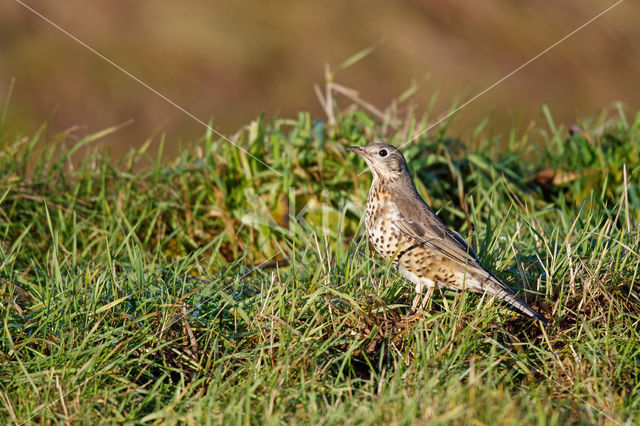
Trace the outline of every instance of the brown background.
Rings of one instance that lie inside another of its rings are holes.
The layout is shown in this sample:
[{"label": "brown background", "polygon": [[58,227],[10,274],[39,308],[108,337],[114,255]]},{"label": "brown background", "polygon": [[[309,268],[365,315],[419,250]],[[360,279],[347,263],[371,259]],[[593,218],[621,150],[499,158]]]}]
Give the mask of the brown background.
[{"label": "brown background", "polygon": [[[216,129],[230,134],[265,110],[269,118],[290,116],[301,110],[310,110],[315,118],[324,118],[312,86],[323,81],[324,63],[336,68],[346,59],[368,46],[377,45],[373,54],[337,75],[338,82],[358,90],[363,97],[382,108],[416,81],[421,85],[413,100],[423,110],[435,93],[439,94],[434,114],[441,114],[454,99],[466,99],[484,89],[615,2],[599,0],[528,1],[506,0],[464,1],[337,1],[197,1],[181,2],[136,1],[24,0],[24,1],[203,120],[213,118]],[[4,101],[12,77],[16,80],[7,136],[32,133],[53,109],[52,132],[79,125],[72,138],[134,119],[134,123],[101,141],[117,156],[164,131],[167,135],[168,155],[203,134],[204,128],[12,0],[0,2],[0,95]],[[600,109],[622,100],[632,113],[639,107],[640,65],[640,3],[627,1],[461,111],[454,131],[464,135],[490,113],[492,134],[504,133],[512,122],[540,121],[540,105],[548,104],[558,122],[570,123],[596,114]]]}]

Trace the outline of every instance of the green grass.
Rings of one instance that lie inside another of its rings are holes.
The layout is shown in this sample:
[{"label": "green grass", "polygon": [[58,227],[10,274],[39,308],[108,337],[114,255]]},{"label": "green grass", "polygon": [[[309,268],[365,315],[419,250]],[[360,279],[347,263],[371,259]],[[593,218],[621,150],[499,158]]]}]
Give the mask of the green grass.
[{"label": "green grass", "polygon": [[0,421],[17,423],[104,422],[234,423],[534,423],[541,424],[638,422],[640,410],[640,302],[638,292],[640,224],[640,113],[629,119],[621,109],[587,122],[570,136],[544,108],[548,129],[514,130],[504,138],[482,136],[484,123],[464,141],[450,138],[445,125],[432,137],[420,137],[404,149],[419,189],[444,220],[478,247],[480,258],[552,321],[546,329],[493,301],[471,294],[446,293],[435,297],[428,311],[416,316],[408,311],[413,289],[385,262],[372,253],[362,235],[362,214],[370,178],[362,162],[343,148],[378,138],[398,145],[427,120],[378,123],[359,110],[338,114],[332,126],[301,113],[297,119],[253,122],[235,136],[238,143],[280,173],[281,177],[235,147],[206,133],[193,149],[170,161],[148,155],[147,146],[116,162],[102,149],[79,156],[73,152],[114,129],[108,129],[65,149],[63,136],[48,137],[46,125],[34,135],[11,137],[0,130]]}]

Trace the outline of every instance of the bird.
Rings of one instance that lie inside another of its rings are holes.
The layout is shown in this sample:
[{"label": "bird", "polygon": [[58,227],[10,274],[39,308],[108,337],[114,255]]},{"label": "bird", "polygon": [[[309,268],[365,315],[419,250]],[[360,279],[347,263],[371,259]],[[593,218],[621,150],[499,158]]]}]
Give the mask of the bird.
[{"label": "bird", "polygon": [[387,259],[391,260],[404,277],[415,285],[416,296],[411,310],[416,311],[423,291],[427,290],[421,304],[423,310],[435,289],[468,290],[478,293],[484,293],[502,300],[523,314],[548,325],[547,319],[524,301],[482,264],[475,252],[460,234],[448,228],[432,209],[422,198],[416,188],[404,156],[398,148],[384,143],[373,143],[365,146],[347,146],[347,150],[363,158],[372,173],[372,181],[368,195],[366,207],[365,224],[369,240],[378,254]]}]

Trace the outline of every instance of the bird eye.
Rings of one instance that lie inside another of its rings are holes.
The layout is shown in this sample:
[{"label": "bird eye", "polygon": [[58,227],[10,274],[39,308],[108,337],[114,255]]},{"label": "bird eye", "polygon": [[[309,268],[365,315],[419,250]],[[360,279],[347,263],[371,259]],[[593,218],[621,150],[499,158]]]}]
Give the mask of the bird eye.
[{"label": "bird eye", "polygon": [[388,156],[386,155],[388,154],[386,149],[383,149],[379,151],[379,155],[382,157]]}]

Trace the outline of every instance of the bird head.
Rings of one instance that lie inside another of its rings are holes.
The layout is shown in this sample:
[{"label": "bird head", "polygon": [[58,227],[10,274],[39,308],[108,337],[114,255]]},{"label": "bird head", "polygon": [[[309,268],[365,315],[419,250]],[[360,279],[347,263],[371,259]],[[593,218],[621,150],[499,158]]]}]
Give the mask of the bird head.
[{"label": "bird head", "polygon": [[363,147],[353,146],[345,147],[348,151],[356,153],[363,158],[371,170],[374,180],[379,179],[386,181],[393,181],[406,176],[410,176],[406,162],[400,150],[390,145],[381,143],[377,143],[367,145]]}]

